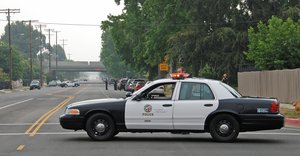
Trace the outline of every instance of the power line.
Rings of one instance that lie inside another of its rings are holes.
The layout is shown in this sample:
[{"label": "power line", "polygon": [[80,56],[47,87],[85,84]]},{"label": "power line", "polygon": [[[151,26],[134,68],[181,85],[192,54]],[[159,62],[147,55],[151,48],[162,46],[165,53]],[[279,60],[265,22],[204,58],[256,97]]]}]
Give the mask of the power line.
[{"label": "power line", "polygon": [[[264,22],[268,21],[266,20],[247,20],[249,21],[244,21],[226,22],[216,22],[198,23],[169,23],[165,25],[168,26],[200,26],[215,25],[232,24],[246,24],[257,23],[261,21]],[[95,27],[99,27],[102,25],[92,24],[87,24],[65,23],[47,22],[39,22],[40,24],[51,25],[57,25],[74,26],[80,26]],[[152,25],[150,24],[147,24],[143,25],[137,25],[140,27],[149,27]],[[18,21],[20,20],[11,20],[14,22]],[[7,20],[0,19],[0,21],[5,21]]]},{"label": "power line", "polygon": [[[49,22],[38,22],[39,24],[48,25],[59,25],[74,26],[86,26],[95,27],[99,27],[102,25],[92,24],[85,24],[71,23],[63,23]],[[13,22],[17,22],[21,20],[19,20],[10,20]],[[5,21],[7,20],[0,19],[0,21]]]}]

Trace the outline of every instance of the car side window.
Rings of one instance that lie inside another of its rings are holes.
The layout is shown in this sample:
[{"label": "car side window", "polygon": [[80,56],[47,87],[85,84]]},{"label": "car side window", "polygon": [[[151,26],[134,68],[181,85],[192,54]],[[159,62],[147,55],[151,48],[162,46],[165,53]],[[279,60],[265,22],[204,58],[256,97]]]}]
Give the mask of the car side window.
[{"label": "car side window", "polygon": [[152,86],[143,92],[141,94],[141,99],[144,100],[171,100],[173,95],[173,92],[175,87],[175,83],[161,83]]},{"label": "car side window", "polygon": [[215,98],[210,88],[207,84],[203,83],[187,82],[183,82],[181,85],[180,91],[179,100],[210,100],[215,99]]}]

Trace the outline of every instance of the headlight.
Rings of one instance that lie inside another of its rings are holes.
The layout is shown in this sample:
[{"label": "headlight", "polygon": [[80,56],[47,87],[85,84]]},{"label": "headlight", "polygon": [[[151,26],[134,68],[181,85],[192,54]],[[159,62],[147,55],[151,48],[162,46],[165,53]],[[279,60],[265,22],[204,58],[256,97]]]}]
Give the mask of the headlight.
[{"label": "headlight", "polygon": [[66,109],[65,114],[70,115],[80,115],[80,113],[79,109]]}]

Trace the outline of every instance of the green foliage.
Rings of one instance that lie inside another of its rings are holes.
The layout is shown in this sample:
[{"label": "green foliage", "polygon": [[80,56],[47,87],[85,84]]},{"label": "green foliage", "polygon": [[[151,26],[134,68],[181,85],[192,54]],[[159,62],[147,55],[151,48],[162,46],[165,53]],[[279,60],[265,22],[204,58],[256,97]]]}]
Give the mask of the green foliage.
[{"label": "green foliage", "polygon": [[[22,79],[26,68],[28,68],[28,61],[25,59],[23,57],[20,53],[21,52],[14,47],[12,49],[12,60],[13,80]],[[8,44],[5,43],[0,41],[0,68],[2,68],[5,73],[9,73],[9,49]]]},{"label": "green foliage", "polygon": [[289,69],[296,68],[300,67],[300,27],[299,22],[294,22],[289,18],[285,21],[276,17],[273,17],[269,20],[267,25],[260,22],[257,27],[257,31],[253,28],[249,28],[249,49],[247,53],[246,51],[247,58],[255,62],[256,67],[260,69],[269,70],[289,68]]},{"label": "green foliage", "polygon": [[[18,21],[11,23],[11,42],[14,47],[13,49],[13,53],[17,53],[12,57],[17,57],[13,59],[13,74],[14,79],[19,79],[23,78],[25,81],[29,81],[30,77],[30,69],[28,59],[29,61],[29,57],[30,29],[32,33],[32,47],[33,69],[33,78],[36,79],[40,77],[40,68],[39,63],[40,59],[37,55],[41,47],[42,48],[47,48],[48,50],[48,46],[46,43],[46,39],[45,35],[41,34],[38,30],[33,28],[33,26],[29,27],[30,26],[26,23]],[[64,50],[59,44],[57,47],[58,61],[63,61],[67,60]],[[2,56],[2,52],[4,53],[6,45],[5,44],[3,51],[2,50],[0,58],[2,58],[4,62],[1,61],[0,64],[1,65],[7,64],[5,68],[3,68],[6,73],[8,72],[8,64],[7,59],[5,59],[7,53],[5,51],[5,55]],[[5,28],[5,33],[1,37],[1,43],[8,43],[8,25]],[[56,44],[51,48],[53,54],[52,56],[52,60],[55,60]],[[48,55],[43,53],[43,59],[48,59]]]},{"label": "green foliage", "polygon": [[108,29],[108,31],[103,32],[102,37],[102,46],[101,53],[100,57],[103,63],[104,64],[109,75],[115,78],[129,77],[133,75],[134,73],[125,63],[125,62],[120,59],[119,55],[117,55],[115,48],[115,46],[112,39],[111,33]]},{"label": "green foliage", "polygon": [[217,79],[217,74],[214,68],[213,68],[207,64],[203,67],[203,68],[201,72],[201,75],[206,78],[213,79]]},{"label": "green foliage", "polygon": [[[299,19],[299,0],[293,0],[288,1],[284,0],[265,1],[255,0],[190,0],[186,1],[180,0],[124,0],[125,7],[122,14],[117,16],[109,16],[107,21],[102,22],[102,30],[111,32],[116,53],[119,57],[120,61],[136,69],[141,72],[147,71],[150,79],[157,76],[157,65],[163,61],[172,65],[174,70],[179,67],[184,67],[187,72],[192,73],[194,77],[203,74],[198,71],[207,70],[208,66],[216,73],[215,77],[221,77],[224,72],[230,74],[230,83],[233,84],[237,82],[237,74],[239,67],[245,65],[254,63],[248,60],[243,52],[248,50],[248,31],[249,27],[256,27],[258,21],[267,22],[273,15],[285,18],[292,16],[294,21]],[[282,60],[277,60],[274,64],[283,64]],[[121,0],[115,0],[116,4],[120,4]],[[284,61],[291,61],[284,58]],[[178,61],[183,59],[183,62]]]},{"label": "green foliage", "polygon": [[55,60],[56,53],[56,49],[57,47],[57,51],[58,61],[66,61],[67,59],[65,52],[63,48],[64,47],[62,47],[59,45],[54,45],[52,51],[53,55],[52,55]]},{"label": "green foliage", "polygon": [[0,81],[8,81],[9,79],[9,75],[8,74],[4,72],[2,68],[0,68]]},{"label": "green foliage", "polygon": [[[29,53],[30,33],[30,29],[31,29],[32,33],[32,56],[34,57],[38,53],[40,46],[41,41],[40,40],[40,32],[32,27],[30,28],[29,25],[25,23],[19,21],[11,23],[11,43],[19,49],[20,49],[21,54],[26,57],[29,58]],[[7,42],[8,44],[8,26],[5,27],[5,32],[1,37],[1,41]],[[42,35],[42,45],[45,45],[45,39],[46,39],[45,35]]]}]

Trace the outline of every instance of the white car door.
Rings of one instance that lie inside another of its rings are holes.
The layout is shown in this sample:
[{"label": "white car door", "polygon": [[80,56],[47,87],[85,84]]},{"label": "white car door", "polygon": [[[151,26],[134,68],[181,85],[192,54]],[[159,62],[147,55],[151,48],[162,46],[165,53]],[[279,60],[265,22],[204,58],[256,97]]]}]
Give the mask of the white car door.
[{"label": "white car door", "polygon": [[[140,94],[128,100],[125,107],[125,121],[127,129],[173,129],[173,121],[172,119],[174,102],[173,97],[173,91],[175,87],[175,83],[165,83],[163,84],[157,84],[153,87],[149,87],[149,89],[144,91]],[[160,85],[164,85],[164,88],[169,88],[165,90],[165,95],[163,96],[155,95],[151,95],[151,91],[157,87],[162,86]]]},{"label": "white car door", "polygon": [[204,126],[207,116],[218,108],[218,100],[216,100],[214,95],[212,91],[208,85],[204,83],[194,82],[181,82],[179,96],[178,95],[176,102],[175,100],[173,115],[174,129],[197,130],[204,130]]}]

